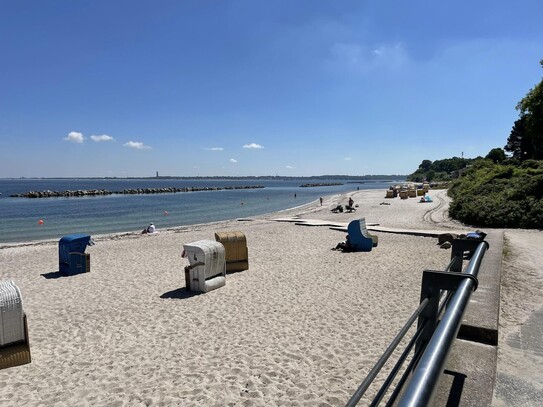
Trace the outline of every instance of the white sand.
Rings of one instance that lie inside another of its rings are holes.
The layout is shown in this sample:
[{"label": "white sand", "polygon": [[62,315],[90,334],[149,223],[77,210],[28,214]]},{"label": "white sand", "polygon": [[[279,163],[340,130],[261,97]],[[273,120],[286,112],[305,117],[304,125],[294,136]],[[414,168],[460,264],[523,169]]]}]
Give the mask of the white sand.
[{"label": "white sand", "polygon": [[[33,363],[0,371],[0,405],[24,406],[343,406],[419,303],[422,270],[445,268],[451,253],[438,247],[434,238],[380,233],[378,247],[368,253],[343,253],[330,250],[345,234],[325,227],[307,227],[271,220],[292,215],[345,222],[359,217],[389,227],[458,229],[459,224],[446,219],[447,199],[444,191],[431,192],[435,202],[420,204],[414,200],[384,200],[384,190],[354,192],[352,196],[360,208],[354,213],[333,214],[328,210],[339,202],[345,203],[348,196],[327,197],[323,207],[316,203],[297,209],[252,219],[178,228],[152,236],[130,234],[96,237],[97,245],[86,249],[91,255],[91,272],[69,277],[45,278],[58,275],[58,242],[0,246],[0,280],[13,279],[22,291],[30,335]],[[207,294],[196,295],[186,292],[183,268],[189,262],[181,256],[182,244],[202,239],[214,239],[214,231],[242,230],[248,238],[250,270],[227,275],[227,285]]]}]

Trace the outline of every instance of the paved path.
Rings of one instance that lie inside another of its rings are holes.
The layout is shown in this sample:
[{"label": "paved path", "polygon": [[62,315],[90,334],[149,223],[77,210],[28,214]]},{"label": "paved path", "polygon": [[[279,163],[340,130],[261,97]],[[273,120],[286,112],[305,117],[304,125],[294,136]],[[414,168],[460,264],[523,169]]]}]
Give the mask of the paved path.
[{"label": "paved path", "polygon": [[[468,232],[465,230],[461,231],[448,229],[429,229],[425,230],[421,229],[406,229],[392,228],[379,226],[379,224],[368,222],[366,225],[368,230],[387,233],[406,234],[410,235],[430,237],[437,237],[441,234],[446,233],[462,234]],[[313,219],[287,218],[279,218],[273,220],[281,222],[291,222],[303,226],[329,226],[331,230],[336,230],[344,232],[347,232],[348,223],[335,222],[327,220]]]}]

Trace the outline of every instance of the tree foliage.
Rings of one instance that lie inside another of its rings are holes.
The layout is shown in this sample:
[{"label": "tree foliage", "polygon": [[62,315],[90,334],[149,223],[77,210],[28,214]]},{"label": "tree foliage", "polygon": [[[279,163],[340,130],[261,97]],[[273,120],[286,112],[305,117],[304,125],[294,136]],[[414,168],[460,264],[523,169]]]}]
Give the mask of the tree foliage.
[{"label": "tree foliage", "polygon": [[[539,160],[543,159],[543,78],[537,85],[532,88],[522,100],[518,102],[516,108],[519,112],[519,118],[514,124],[509,137],[505,146],[505,150],[512,153],[513,157],[522,161],[530,159],[534,159]],[[543,59],[540,62],[543,68]]]},{"label": "tree foliage", "polygon": [[423,160],[416,171],[407,177],[408,180],[414,182],[451,180],[454,176],[454,173],[464,168],[473,162],[475,160],[456,157],[446,159],[433,161],[429,160]]},{"label": "tree foliage", "polygon": [[485,158],[491,160],[495,163],[502,163],[505,161],[506,157],[504,150],[500,148],[495,148],[491,150],[490,151]]}]

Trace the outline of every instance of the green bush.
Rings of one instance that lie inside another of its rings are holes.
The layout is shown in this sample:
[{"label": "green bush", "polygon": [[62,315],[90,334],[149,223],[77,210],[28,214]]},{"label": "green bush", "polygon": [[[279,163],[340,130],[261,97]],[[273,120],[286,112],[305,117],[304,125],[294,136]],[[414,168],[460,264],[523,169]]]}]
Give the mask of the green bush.
[{"label": "green bush", "polygon": [[465,172],[462,177],[454,181],[447,192],[453,198],[449,210],[450,216],[464,223],[480,227],[513,228],[530,228],[543,229],[543,161],[530,160],[517,167],[511,164],[495,164],[488,160],[480,160]]}]

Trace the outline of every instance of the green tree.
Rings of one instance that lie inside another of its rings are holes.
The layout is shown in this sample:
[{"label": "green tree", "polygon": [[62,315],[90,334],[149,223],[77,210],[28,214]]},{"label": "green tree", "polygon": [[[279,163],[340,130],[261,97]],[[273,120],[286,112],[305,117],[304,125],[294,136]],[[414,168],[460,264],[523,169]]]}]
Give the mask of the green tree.
[{"label": "green tree", "polygon": [[491,150],[490,151],[485,158],[487,159],[491,159],[494,163],[501,163],[506,160],[506,156],[504,150],[500,148],[495,148]]},{"label": "green tree", "polygon": [[526,117],[522,117],[515,121],[515,122],[508,138],[507,143],[504,149],[512,154],[513,158],[517,159],[522,160],[523,151],[525,151],[526,147],[524,144],[530,144],[527,143],[526,128]]},{"label": "green tree", "polygon": [[419,169],[422,169],[423,171],[427,171],[431,168],[432,162],[431,160],[423,160],[421,164],[419,165]]},{"label": "green tree", "polygon": [[445,172],[451,174],[453,171],[457,171],[464,168],[474,160],[470,159],[467,159],[456,157],[441,160],[437,160],[432,163],[431,169],[437,172]]},{"label": "green tree", "polygon": [[[517,104],[516,108],[519,112],[520,119],[516,121],[505,147],[506,151],[512,152],[514,157],[518,158],[522,161],[529,159],[534,159],[538,160],[543,159],[543,79],[537,85],[532,88],[522,100]],[[543,68],[543,59],[540,62]]]}]

